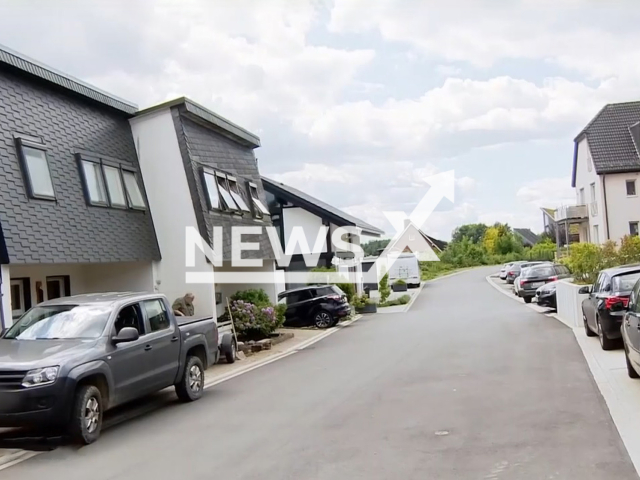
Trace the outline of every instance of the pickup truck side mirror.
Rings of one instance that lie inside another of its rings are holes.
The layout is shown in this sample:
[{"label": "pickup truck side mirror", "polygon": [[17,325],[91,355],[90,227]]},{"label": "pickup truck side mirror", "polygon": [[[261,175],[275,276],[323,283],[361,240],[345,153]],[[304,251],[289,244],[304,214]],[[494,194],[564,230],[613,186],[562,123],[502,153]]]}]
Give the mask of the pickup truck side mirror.
[{"label": "pickup truck side mirror", "polygon": [[580,288],[578,292],[580,294],[590,294],[591,292],[591,286],[584,286]]},{"label": "pickup truck side mirror", "polygon": [[125,343],[135,341],[139,339],[139,333],[137,329],[132,327],[125,327],[120,330],[120,332],[112,338],[112,342],[115,346],[120,343]]}]

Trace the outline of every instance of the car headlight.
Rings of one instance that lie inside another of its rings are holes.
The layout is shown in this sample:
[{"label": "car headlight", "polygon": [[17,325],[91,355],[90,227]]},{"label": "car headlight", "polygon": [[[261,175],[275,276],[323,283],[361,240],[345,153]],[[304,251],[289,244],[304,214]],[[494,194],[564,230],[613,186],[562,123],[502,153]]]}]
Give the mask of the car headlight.
[{"label": "car headlight", "polygon": [[46,385],[51,384],[57,379],[59,368],[58,366],[48,367],[35,369],[28,372],[27,373],[24,378],[22,384],[23,387],[29,387]]}]

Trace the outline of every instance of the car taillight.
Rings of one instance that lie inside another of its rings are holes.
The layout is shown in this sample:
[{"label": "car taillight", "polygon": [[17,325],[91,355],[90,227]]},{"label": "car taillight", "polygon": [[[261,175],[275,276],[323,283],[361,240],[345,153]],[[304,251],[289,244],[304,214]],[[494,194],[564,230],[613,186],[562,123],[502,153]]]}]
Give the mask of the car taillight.
[{"label": "car taillight", "polygon": [[525,285],[524,284],[527,282],[523,279],[520,280],[520,285],[521,287]]},{"label": "car taillight", "polygon": [[511,275],[515,275],[515,271],[509,271],[508,274]]},{"label": "car taillight", "polygon": [[558,277],[557,276],[553,276],[551,277],[550,277],[548,281],[557,281],[558,279]]},{"label": "car taillight", "polygon": [[341,301],[343,297],[339,295],[335,294],[337,295],[328,295],[327,298],[338,301]]},{"label": "car taillight", "polygon": [[628,307],[629,299],[630,298],[624,297],[613,296],[605,299],[605,307],[608,311],[615,304],[621,301],[625,308]]}]

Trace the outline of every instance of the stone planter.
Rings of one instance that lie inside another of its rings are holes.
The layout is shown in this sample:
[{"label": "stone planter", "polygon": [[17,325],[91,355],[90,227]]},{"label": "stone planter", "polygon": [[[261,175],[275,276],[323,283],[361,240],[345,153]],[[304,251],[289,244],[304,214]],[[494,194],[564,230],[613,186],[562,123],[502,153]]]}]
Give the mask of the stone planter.
[{"label": "stone planter", "polygon": [[583,326],[582,311],[582,301],[589,296],[586,294],[579,294],[578,291],[584,286],[572,283],[568,280],[563,280],[558,283],[556,291],[557,309],[557,315],[561,321],[570,327],[579,327]]},{"label": "stone planter", "polygon": [[393,284],[392,286],[392,290],[395,292],[403,292],[408,290],[408,285],[406,284]]},{"label": "stone planter", "polygon": [[377,305],[374,303],[370,303],[360,308],[356,308],[356,312],[360,314],[371,313],[376,313],[377,311]]}]

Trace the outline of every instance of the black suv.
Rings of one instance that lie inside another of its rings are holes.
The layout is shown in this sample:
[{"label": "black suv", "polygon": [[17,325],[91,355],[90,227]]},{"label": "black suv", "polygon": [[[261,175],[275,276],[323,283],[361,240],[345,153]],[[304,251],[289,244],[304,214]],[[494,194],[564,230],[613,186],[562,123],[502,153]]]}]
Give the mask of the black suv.
[{"label": "black suv", "polygon": [[284,291],[278,295],[279,303],[286,302],[285,326],[309,326],[313,325],[319,328],[328,328],[334,326],[343,317],[349,315],[351,308],[344,292],[336,286],[327,285],[305,287]]}]

